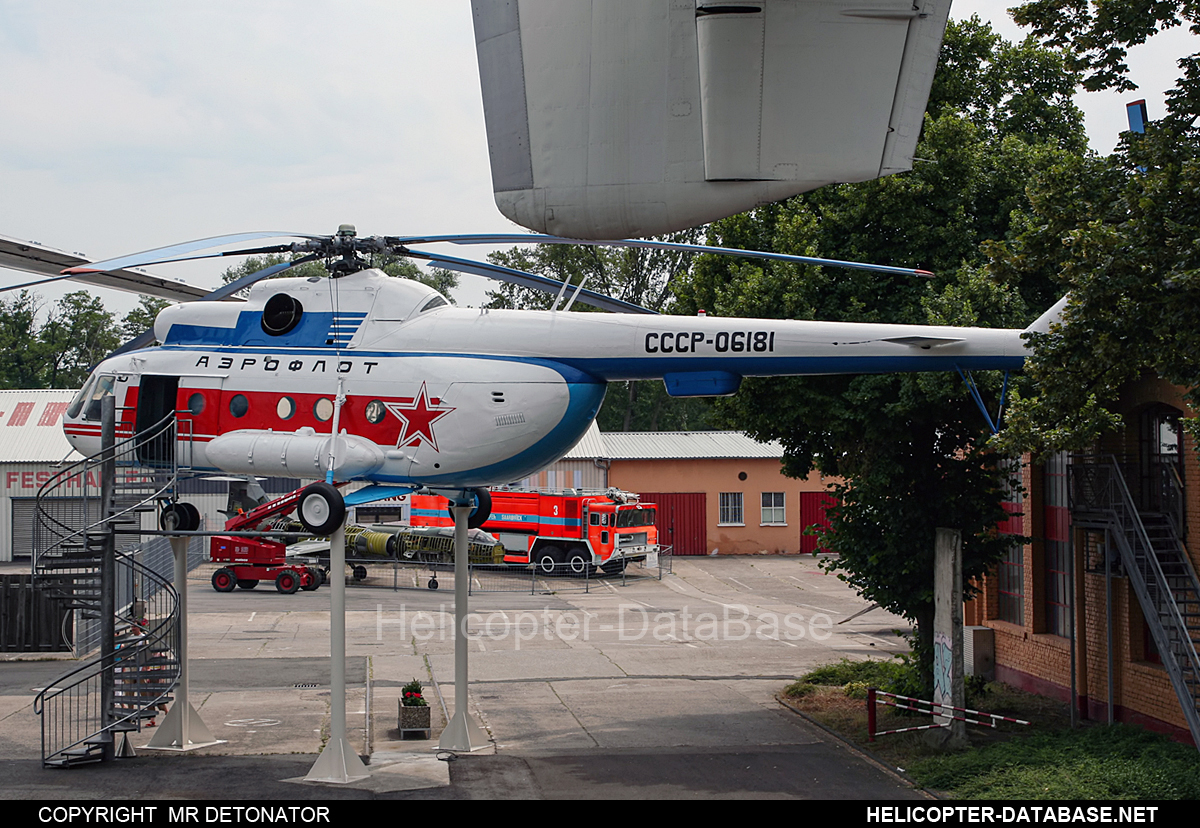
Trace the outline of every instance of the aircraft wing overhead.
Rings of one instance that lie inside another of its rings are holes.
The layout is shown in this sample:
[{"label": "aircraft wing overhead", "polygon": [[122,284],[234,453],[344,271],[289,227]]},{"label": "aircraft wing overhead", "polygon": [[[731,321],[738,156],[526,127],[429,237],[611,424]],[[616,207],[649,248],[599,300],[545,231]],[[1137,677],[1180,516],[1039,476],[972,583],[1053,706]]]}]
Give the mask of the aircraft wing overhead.
[{"label": "aircraft wing overhead", "polygon": [[660,234],[690,227],[835,182],[861,181],[910,169],[950,5],[947,0],[611,0],[471,0],[495,195],[500,212],[525,227],[549,234],[594,240]]},{"label": "aircraft wing overhead", "polygon": [[[71,281],[177,301],[194,301],[207,295],[212,291],[176,280],[161,278],[142,271],[125,269],[111,272],[70,275]],[[23,271],[43,276],[47,279],[60,278],[63,269],[90,263],[90,260],[80,254],[70,253],[32,242],[0,235],[0,267]]]}]

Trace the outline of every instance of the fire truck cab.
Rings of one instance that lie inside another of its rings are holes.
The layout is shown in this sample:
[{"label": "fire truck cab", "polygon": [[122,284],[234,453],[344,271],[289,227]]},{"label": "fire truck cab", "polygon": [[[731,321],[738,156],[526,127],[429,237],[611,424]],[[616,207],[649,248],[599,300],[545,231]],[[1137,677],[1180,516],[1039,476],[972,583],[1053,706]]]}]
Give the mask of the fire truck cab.
[{"label": "fire truck cab", "polygon": [[[543,574],[564,573],[581,576],[601,566],[606,572],[621,572],[630,560],[641,560],[658,552],[655,504],[639,502],[638,495],[613,488],[604,491],[577,489],[500,489],[491,490],[491,515],[481,528],[496,536],[505,549],[504,562],[511,565],[535,564]],[[411,500],[411,522],[413,526],[451,526],[447,499],[434,495],[412,495]]]}]

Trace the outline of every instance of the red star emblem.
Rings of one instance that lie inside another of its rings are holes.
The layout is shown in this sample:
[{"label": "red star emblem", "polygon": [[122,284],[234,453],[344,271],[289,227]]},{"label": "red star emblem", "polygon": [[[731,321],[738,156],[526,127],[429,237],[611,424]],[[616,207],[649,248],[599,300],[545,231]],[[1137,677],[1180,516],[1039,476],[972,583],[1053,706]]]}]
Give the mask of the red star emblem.
[{"label": "red star emblem", "polygon": [[407,404],[403,402],[385,403],[386,407],[402,421],[403,425],[396,447],[416,445],[423,441],[432,446],[435,451],[439,451],[432,425],[440,419],[456,409],[453,407],[441,405],[441,400],[437,398],[428,398],[425,383],[422,384],[419,394]]}]

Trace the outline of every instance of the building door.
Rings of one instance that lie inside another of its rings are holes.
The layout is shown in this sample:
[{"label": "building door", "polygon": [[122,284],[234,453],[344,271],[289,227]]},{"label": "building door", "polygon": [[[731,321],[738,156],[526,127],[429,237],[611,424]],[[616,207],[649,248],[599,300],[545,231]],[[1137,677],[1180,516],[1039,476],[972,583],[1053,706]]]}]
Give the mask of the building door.
[{"label": "building door", "polygon": [[660,545],[673,547],[673,555],[707,555],[706,493],[639,493],[642,502],[657,504],[656,526]]},{"label": "building door", "polygon": [[836,498],[824,492],[800,492],[800,533],[799,546],[801,553],[808,554],[827,551],[819,545],[819,538],[812,534],[806,534],[805,530],[813,526],[823,529],[827,529],[831,525],[825,513],[827,507],[837,502]]},{"label": "building door", "polygon": [[1166,514],[1172,518],[1178,530],[1182,530],[1183,481],[1181,412],[1170,406],[1159,404],[1144,409],[1139,416],[1139,436],[1138,481],[1132,488],[1139,507],[1143,512]]}]

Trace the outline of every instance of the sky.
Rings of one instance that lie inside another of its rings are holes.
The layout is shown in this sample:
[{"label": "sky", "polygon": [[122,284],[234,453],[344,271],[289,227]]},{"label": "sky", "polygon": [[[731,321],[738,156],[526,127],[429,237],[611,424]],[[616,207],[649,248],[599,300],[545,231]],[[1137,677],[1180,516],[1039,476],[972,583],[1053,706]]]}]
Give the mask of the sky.
[{"label": "sky", "polygon": [[[417,2],[410,0],[208,0],[203,3],[163,3],[156,0],[0,0],[0,235],[31,240],[98,259],[202,237],[253,230],[331,233],[343,222],[354,223],[362,235],[509,232],[515,227],[494,208],[470,11],[468,0]],[[1145,96],[1152,119],[1163,114],[1162,94],[1176,78],[1175,58],[1189,48],[1190,35],[1180,28],[1134,51],[1130,61],[1138,93],[1081,95],[1094,149],[1107,153],[1125,125],[1124,102]],[[978,14],[1011,39],[1021,34],[996,1],[954,0],[952,17]],[[216,285],[222,266],[208,262],[154,267],[156,274]],[[119,292],[95,289],[110,309],[127,311],[137,299]],[[465,275],[460,301],[481,302],[486,281]],[[27,281],[27,275],[0,269],[0,285]],[[49,302],[72,288],[39,288]]]}]

